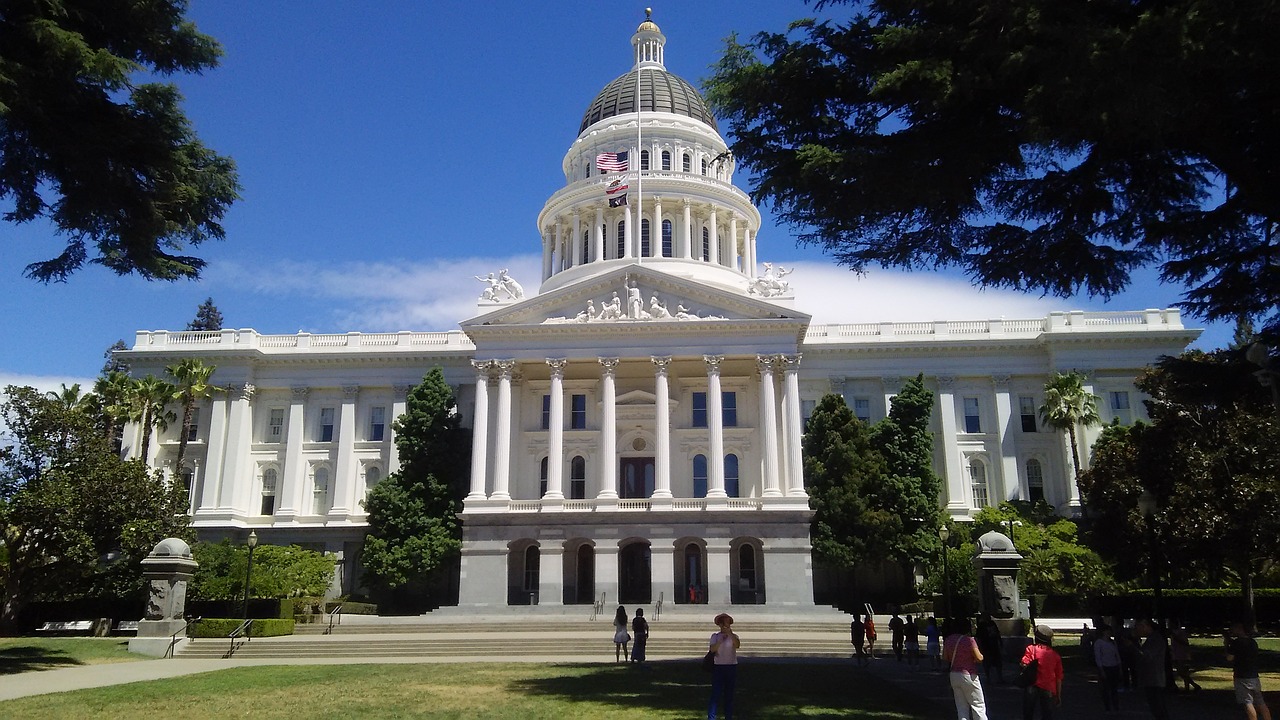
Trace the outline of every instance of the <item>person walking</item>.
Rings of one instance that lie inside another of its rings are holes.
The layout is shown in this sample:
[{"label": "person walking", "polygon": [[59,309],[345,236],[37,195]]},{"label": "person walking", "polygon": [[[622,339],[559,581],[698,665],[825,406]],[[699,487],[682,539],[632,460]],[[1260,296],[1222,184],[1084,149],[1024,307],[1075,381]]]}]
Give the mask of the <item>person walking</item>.
[{"label": "person walking", "polygon": [[633,641],[631,657],[631,662],[639,664],[644,662],[647,640],[649,633],[649,626],[644,616],[642,608],[637,608],[632,623]]},{"label": "person walking", "polygon": [[891,644],[893,652],[900,663],[903,659],[905,639],[905,624],[903,620],[899,615],[896,610],[887,624],[891,632]]},{"label": "person walking", "polygon": [[926,643],[926,655],[931,659],[932,670],[941,670],[941,651],[940,632],[936,617],[930,616],[927,621],[925,629]]},{"label": "person walking", "polygon": [[987,720],[984,692],[979,679],[978,668],[984,658],[971,634],[971,624],[967,617],[951,620],[950,627],[951,633],[946,637],[943,646],[943,660],[950,665],[949,679],[956,708],[958,720]]},{"label": "person walking", "polygon": [[1256,640],[1250,636],[1241,622],[1233,622],[1226,639],[1227,660],[1232,664],[1234,686],[1237,704],[1243,705],[1247,720],[1270,720],[1271,716],[1263,694],[1259,676],[1258,655],[1258,646]]},{"label": "person walking", "polygon": [[855,614],[850,624],[851,640],[855,650],[855,657],[856,663],[860,666],[867,664],[867,660],[865,650],[865,626],[860,614]]},{"label": "person walking", "polygon": [[1041,720],[1049,720],[1053,717],[1055,708],[1061,705],[1064,674],[1061,657],[1052,647],[1053,630],[1046,625],[1035,626],[1033,634],[1033,644],[1028,646],[1021,660],[1021,666],[1025,668],[1033,663],[1037,664],[1034,682],[1023,690],[1023,720],[1033,720],[1038,707]]},{"label": "person walking", "polygon": [[732,630],[733,618],[726,613],[721,613],[713,619],[719,631],[710,636],[708,651],[715,652],[710,703],[708,709],[708,720],[717,720],[718,702],[723,709],[725,720],[733,720],[733,699],[736,683],[737,651],[740,646],[740,639]]},{"label": "person walking", "polygon": [[1157,720],[1168,720],[1169,716],[1166,695],[1167,676],[1166,671],[1167,648],[1165,639],[1151,619],[1141,619],[1135,627],[1135,634],[1144,640],[1138,648],[1136,675],[1137,684],[1144,692],[1151,715]]},{"label": "person walking", "polygon": [[1094,663],[1098,670],[1099,684],[1103,702],[1104,711],[1114,712],[1119,710],[1118,691],[1121,679],[1121,659],[1119,649],[1114,639],[1112,629],[1105,624],[1098,628],[1093,647],[1093,655]]},{"label": "person walking", "polygon": [[1182,679],[1185,691],[1202,690],[1201,686],[1191,677],[1192,671],[1192,665],[1191,648],[1185,628],[1178,627],[1173,629],[1170,635],[1171,645],[1171,652],[1173,667],[1178,677]]},{"label": "person walking", "polygon": [[615,644],[615,662],[621,662],[629,658],[628,647],[631,638],[627,630],[628,624],[628,617],[624,606],[618,606],[613,623],[614,633],[613,639]]},{"label": "person walking", "polygon": [[919,628],[916,620],[913,616],[909,615],[905,618],[905,640],[904,645],[908,661],[908,665],[916,667],[919,663],[920,652],[919,641]]},{"label": "person walking", "polygon": [[864,631],[866,642],[867,654],[870,659],[876,659],[874,653],[874,646],[876,638],[876,631],[873,616],[869,613],[866,617],[864,624]]},{"label": "person walking", "polygon": [[1004,684],[1003,674],[1002,637],[999,628],[991,617],[985,613],[980,616],[979,621],[975,629],[975,639],[983,656],[983,666],[987,685],[993,684],[993,670],[995,675],[994,683]]}]

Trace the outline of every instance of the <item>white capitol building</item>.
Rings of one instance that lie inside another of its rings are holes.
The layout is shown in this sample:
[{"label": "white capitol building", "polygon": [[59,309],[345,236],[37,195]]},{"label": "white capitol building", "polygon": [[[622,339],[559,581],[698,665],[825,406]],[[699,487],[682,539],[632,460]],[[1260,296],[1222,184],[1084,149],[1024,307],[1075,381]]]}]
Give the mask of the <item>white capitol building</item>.
[{"label": "white capitol building", "polygon": [[[1059,312],[1031,319],[815,325],[793,306],[789,282],[804,282],[756,258],[760,214],[733,181],[734,162],[700,94],[664,67],[664,35],[647,19],[632,36],[636,64],[595,96],[563,161],[566,185],[551,196],[536,221],[542,244],[542,276],[538,294],[528,297],[508,275],[495,273],[479,303],[478,314],[448,332],[264,335],[248,329],[211,332],[139,331],[133,348],[120,354],[140,376],[190,356],[217,366],[214,383],[231,389],[200,406],[182,470],[176,467],[178,428],[160,434],[147,461],[188,482],[194,526],[202,539],[243,538],[252,528],[265,543],[295,543],[340,554],[343,561],[334,592],[358,591],[366,489],[399,467],[391,422],[404,411],[406,394],[433,366],[442,368],[474,441],[458,590],[460,606],[589,604],[603,595],[609,603],[689,602],[691,585],[699,602],[798,608],[814,605],[808,502],[802,475],[801,440],[805,418],[822,395],[839,392],[863,421],[882,420],[902,382],[921,373],[934,393],[935,468],[945,483],[939,502],[952,517],[962,519],[1004,499],[1044,499],[1066,514],[1079,504],[1064,435],[1042,427],[1036,415],[1045,382],[1055,370],[1085,370],[1104,421],[1128,423],[1145,414],[1133,378],[1160,355],[1179,353],[1199,332],[1184,327],[1176,309],[1112,313]],[[631,204],[610,208],[597,154],[629,151]],[[637,203],[637,164],[644,192]],[[1083,433],[1086,448],[1098,431]]]}]

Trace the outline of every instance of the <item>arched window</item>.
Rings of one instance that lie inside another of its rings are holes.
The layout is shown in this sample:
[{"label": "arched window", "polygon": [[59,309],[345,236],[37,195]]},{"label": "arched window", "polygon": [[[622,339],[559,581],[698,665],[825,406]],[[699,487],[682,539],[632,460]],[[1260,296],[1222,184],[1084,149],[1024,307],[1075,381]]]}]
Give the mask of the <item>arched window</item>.
[{"label": "arched window", "polygon": [[262,477],[262,497],[261,501],[260,514],[266,516],[274,515],[278,473],[274,468],[268,468],[263,470]]},{"label": "arched window", "polygon": [[538,591],[539,584],[540,552],[538,547],[531,545],[526,548],[524,555],[524,591],[531,593]]},{"label": "arched window", "polygon": [[987,476],[984,463],[976,458],[971,458],[969,462],[969,469],[972,491],[973,507],[982,508],[989,506]]},{"label": "arched window", "polygon": [[650,154],[648,150],[641,150],[641,170],[650,170]]},{"label": "arched window", "polygon": [[371,488],[381,480],[381,470],[377,465],[367,466],[365,474],[366,487]]},{"label": "arched window", "polygon": [[1044,480],[1042,467],[1040,461],[1036,459],[1029,459],[1026,463],[1026,474],[1028,490],[1028,499],[1032,502],[1045,502]]},{"label": "arched window", "polygon": [[726,494],[730,497],[739,497],[739,464],[737,454],[730,454],[725,457],[724,465],[725,483],[725,488]]},{"label": "arched window", "polygon": [[329,471],[326,467],[315,468],[313,479],[313,506],[312,510],[314,515],[322,515],[327,513],[329,509]]},{"label": "arched window", "polygon": [[697,498],[705,498],[707,494],[707,478],[708,474],[707,467],[708,467],[705,455],[699,454],[693,458],[693,496]]},{"label": "arched window", "polygon": [[692,160],[690,154],[686,152],[683,154],[682,161],[682,171],[688,173],[692,171]]},{"label": "arched window", "polygon": [[673,257],[673,232],[672,221],[663,219],[662,224],[662,257]]},{"label": "arched window", "polygon": [[570,475],[571,479],[570,486],[570,499],[585,499],[585,483],[586,477],[585,459],[581,456],[575,456],[572,460],[570,466],[571,470]]},{"label": "arched window", "polygon": [[641,221],[641,257],[650,257],[650,221],[646,218]]},{"label": "arched window", "polygon": [[539,469],[540,484],[539,497],[546,496],[549,473],[549,458],[543,457],[540,462],[540,471]]},{"label": "arched window", "polygon": [[661,154],[661,169],[665,171],[671,171],[671,152],[663,150]]},{"label": "arched window", "polygon": [[755,590],[757,585],[755,548],[748,544],[743,544],[739,549],[738,553],[739,567],[739,589],[746,590]]},{"label": "arched window", "polygon": [[617,250],[616,258],[624,258],[626,254],[625,243],[625,221],[619,221],[616,228],[617,230],[616,240]]},{"label": "arched window", "polygon": [[710,261],[710,235],[708,229],[704,227],[702,231],[702,261]]}]

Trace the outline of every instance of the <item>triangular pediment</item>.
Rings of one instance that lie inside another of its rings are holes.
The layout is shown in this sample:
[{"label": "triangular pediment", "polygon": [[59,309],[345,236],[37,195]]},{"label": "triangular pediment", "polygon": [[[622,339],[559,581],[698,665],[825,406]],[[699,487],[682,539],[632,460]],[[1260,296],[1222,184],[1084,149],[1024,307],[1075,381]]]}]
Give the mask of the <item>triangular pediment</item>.
[{"label": "triangular pediment", "polygon": [[641,390],[633,390],[617,396],[616,401],[616,405],[654,405],[656,401],[656,396],[654,393]]},{"label": "triangular pediment", "polygon": [[507,304],[461,323],[463,328],[568,325],[595,326],[644,326],[725,321],[782,320],[789,319],[807,323],[809,315],[749,294],[744,290],[739,292],[685,277],[678,276],[638,264],[631,264],[516,302]]}]

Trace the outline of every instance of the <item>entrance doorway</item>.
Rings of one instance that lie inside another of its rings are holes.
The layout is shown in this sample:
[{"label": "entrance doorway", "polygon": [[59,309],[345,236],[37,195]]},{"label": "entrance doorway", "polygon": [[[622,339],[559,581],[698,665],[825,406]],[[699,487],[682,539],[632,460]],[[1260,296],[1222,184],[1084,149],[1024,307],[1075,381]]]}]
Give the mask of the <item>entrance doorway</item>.
[{"label": "entrance doorway", "polygon": [[647,543],[637,542],[623,547],[619,554],[619,604],[646,604],[651,602],[651,560],[650,547]]},{"label": "entrance doorway", "polygon": [[684,547],[683,558],[683,576],[685,587],[677,602],[692,604],[705,604],[707,600],[707,594],[705,564],[705,557],[702,547],[695,543],[689,543]]},{"label": "entrance doorway", "polygon": [[571,586],[566,584],[566,594],[565,603],[570,604],[591,604],[595,601],[594,596],[594,548],[587,544],[582,544],[577,549],[572,559],[573,565],[573,582]]},{"label": "entrance doorway", "polygon": [[651,497],[655,486],[655,461],[653,457],[627,457],[620,460],[620,482],[619,497],[626,499],[641,499]]}]

